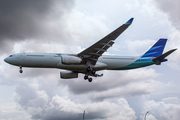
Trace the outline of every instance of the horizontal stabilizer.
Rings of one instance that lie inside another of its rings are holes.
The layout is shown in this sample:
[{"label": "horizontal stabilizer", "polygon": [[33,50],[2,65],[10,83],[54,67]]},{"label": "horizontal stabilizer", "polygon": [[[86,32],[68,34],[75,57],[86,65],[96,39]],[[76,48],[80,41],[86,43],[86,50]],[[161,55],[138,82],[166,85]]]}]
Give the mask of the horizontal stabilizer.
[{"label": "horizontal stabilizer", "polygon": [[90,76],[97,77],[102,77],[104,75],[102,74],[89,74]]},{"label": "horizontal stabilizer", "polygon": [[171,50],[170,50],[167,52],[159,56],[154,59],[153,58],[153,62],[161,61],[162,60],[166,57],[172,53],[176,50],[178,49],[173,49]]},{"label": "horizontal stabilizer", "polygon": [[104,75],[102,74],[98,75],[100,74],[96,74],[94,75],[90,75],[93,76],[98,77],[102,77]]},{"label": "horizontal stabilizer", "polygon": [[102,74],[100,75],[98,76],[101,77],[104,75]]}]

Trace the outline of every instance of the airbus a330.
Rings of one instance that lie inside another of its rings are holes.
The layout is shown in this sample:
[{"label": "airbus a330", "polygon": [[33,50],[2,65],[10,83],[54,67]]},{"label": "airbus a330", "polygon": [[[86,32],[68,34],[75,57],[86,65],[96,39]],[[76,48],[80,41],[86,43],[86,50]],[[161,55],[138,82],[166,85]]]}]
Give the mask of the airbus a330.
[{"label": "airbus a330", "polygon": [[159,39],[144,55],[138,56],[119,56],[103,55],[103,53],[107,51],[114,43],[115,39],[129,27],[132,23],[134,18],[131,18],[131,19],[103,38],[94,44],[83,51],[77,54],[72,54],[50,53],[21,53],[13,54],[3,60],[8,63],[19,67],[20,68],[19,73],[23,73],[22,67],[48,68],[55,68],[67,70],[68,71],[61,71],[60,73],[60,77],[66,79],[74,78],[78,78],[78,74],[80,73],[85,74],[84,79],[90,81],[88,82],[92,82],[92,78],[90,76],[96,77],[100,77],[104,75],[102,74],[97,74],[96,71],[105,70],[125,70],[139,68],[155,64],[160,66],[161,62],[163,62],[167,61],[166,57],[170,54],[176,50],[176,49],[169,50],[169,51],[162,54],[166,43],[168,39]]}]

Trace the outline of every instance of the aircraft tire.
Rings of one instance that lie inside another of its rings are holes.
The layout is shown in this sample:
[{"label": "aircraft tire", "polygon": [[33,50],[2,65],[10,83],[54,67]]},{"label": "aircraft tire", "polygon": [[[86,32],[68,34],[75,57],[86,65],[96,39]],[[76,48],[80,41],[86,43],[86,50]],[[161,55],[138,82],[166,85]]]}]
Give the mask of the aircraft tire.
[{"label": "aircraft tire", "polygon": [[90,72],[91,71],[91,67],[88,67],[87,70],[87,72]]},{"label": "aircraft tire", "polygon": [[91,73],[94,74],[97,72],[94,70],[92,70]]},{"label": "aircraft tire", "polygon": [[87,80],[88,78],[88,76],[86,74],[84,77],[84,80]]},{"label": "aircraft tire", "polygon": [[92,82],[92,78],[88,78],[88,81],[91,82]]},{"label": "aircraft tire", "polygon": [[23,70],[21,69],[18,71],[21,73],[23,73]]}]

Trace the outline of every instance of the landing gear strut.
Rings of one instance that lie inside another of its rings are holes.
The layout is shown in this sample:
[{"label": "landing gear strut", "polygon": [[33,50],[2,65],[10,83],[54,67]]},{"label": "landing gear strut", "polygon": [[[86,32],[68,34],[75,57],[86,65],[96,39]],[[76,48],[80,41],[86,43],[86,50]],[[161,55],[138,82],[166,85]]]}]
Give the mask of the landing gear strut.
[{"label": "landing gear strut", "polygon": [[94,70],[92,70],[91,73],[94,74],[97,72]]},{"label": "landing gear strut", "polygon": [[87,69],[87,72],[92,72],[90,73],[95,74],[97,72],[94,70],[89,66]]},{"label": "landing gear strut", "polygon": [[22,66],[20,66],[20,68],[19,72],[22,73],[23,73]]},{"label": "landing gear strut", "polygon": [[93,71],[92,70],[90,66],[87,68],[87,72]]}]

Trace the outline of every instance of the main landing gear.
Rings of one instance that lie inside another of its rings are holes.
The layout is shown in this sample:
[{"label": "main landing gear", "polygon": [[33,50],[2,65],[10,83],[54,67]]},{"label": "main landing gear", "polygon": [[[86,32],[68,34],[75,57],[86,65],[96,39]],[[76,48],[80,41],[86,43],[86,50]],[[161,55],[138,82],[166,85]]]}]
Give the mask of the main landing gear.
[{"label": "main landing gear", "polygon": [[90,77],[87,76],[89,75],[85,75],[84,78],[86,81],[88,79],[89,82],[92,82],[92,78]]},{"label": "main landing gear", "polygon": [[19,72],[22,73],[23,73],[22,66],[20,66],[20,68]]},{"label": "main landing gear", "polygon": [[96,73],[97,72],[90,67],[87,68],[87,73],[84,77],[85,80],[89,79],[87,80],[90,82],[92,82],[92,78],[88,76],[88,73],[92,72],[90,73],[94,75]]}]

